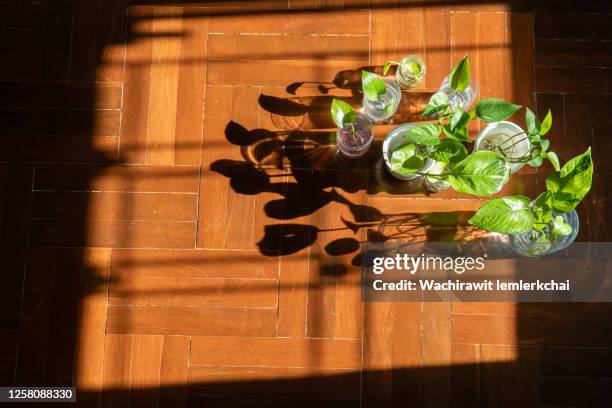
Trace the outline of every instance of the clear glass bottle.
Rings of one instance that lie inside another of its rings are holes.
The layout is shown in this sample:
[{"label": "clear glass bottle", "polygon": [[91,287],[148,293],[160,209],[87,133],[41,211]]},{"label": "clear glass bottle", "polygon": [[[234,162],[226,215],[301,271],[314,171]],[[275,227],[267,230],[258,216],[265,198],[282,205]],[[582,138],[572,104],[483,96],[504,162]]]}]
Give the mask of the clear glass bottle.
[{"label": "clear glass bottle", "polygon": [[450,75],[447,75],[441,84],[438,92],[445,92],[449,97],[449,106],[453,111],[460,107],[465,111],[475,102],[478,94],[478,87],[477,83],[473,78],[469,81],[468,85],[462,92],[458,92],[451,87],[450,80]]},{"label": "clear glass bottle", "polygon": [[385,82],[386,88],[386,92],[378,97],[376,101],[369,101],[364,94],[363,103],[364,113],[375,123],[380,123],[384,122],[393,116],[398,109],[401,96],[401,91],[397,83],[389,79],[381,78]]},{"label": "clear glass bottle", "polygon": [[396,71],[396,81],[402,89],[407,89],[415,87],[423,78],[426,72],[426,66],[423,60],[418,55],[409,55],[402,59]]},{"label": "clear glass bottle", "polygon": [[[533,231],[528,231],[524,233],[510,235],[510,243],[515,252],[520,255],[530,257],[547,255],[561,250],[569,246],[575,240],[579,230],[579,219],[576,210],[571,211],[573,212],[563,213],[553,212],[553,219],[557,216],[562,216],[564,221],[572,227],[572,233],[566,236],[553,236],[551,232],[552,228],[552,222],[547,225],[541,232]],[[547,238],[544,242],[541,240],[542,234]]]},{"label": "clear glass bottle", "polygon": [[357,112],[355,121],[353,123],[337,129],[336,140],[338,149],[346,156],[350,158],[356,158],[361,156],[366,153],[373,140],[373,131],[372,124],[369,118],[365,115]]}]

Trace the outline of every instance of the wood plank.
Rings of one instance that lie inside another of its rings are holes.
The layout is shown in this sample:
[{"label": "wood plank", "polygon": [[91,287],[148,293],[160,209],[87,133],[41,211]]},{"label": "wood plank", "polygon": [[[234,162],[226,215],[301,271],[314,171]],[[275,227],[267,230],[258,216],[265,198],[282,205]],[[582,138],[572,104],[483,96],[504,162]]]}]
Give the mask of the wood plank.
[{"label": "wood plank", "polygon": [[100,11],[100,29],[99,34],[100,38],[98,54],[99,53],[97,68],[96,78],[98,82],[107,81],[111,81],[124,82],[124,70],[126,57],[126,53],[128,14],[128,0],[112,0],[103,2]]},{"label": "wood plank", "polygon": [[570,13],[565,14],[539,13],[534,15],[535,21],[535,37],[539,39],[559,39],[602,40],[612,40],[612,30],[610,27],[610,17],[605,14]]},{"label": "wood plank", "polygon": [[[278,322],[277,335],[283,337],[306,337],[310,248],[309,244],[314,236],[313,231],[309,228],[312,196],[312,191],[309,187],[312,182],[312,172],[308,170],[299,170],[295,169],[284,179],[286,183],[282,191],[285,200],[282,211],[283,224],[280,226],[284,239],[274,239],[275,234],[271,232],[273,227],[278,228],[279,224],[264,227],[264,236],[260,242],[267,238],[274,245],[278,245],[283,256],[280,257]],[[297,239],[290,239],[288,234],[294,234]]]},{"label": "wood plank", "polygon": [[[69,79],[77,81],[96,81],[96,68],[98,61],[98,54],[99,50],[97,45],[100,41],[102,28],[100,18],[100,12],[103,0],[74,0],[73,17],[71,30],[72,36],[72,42],[70,56],[70,74]],[[92,37],[96,40],[93,47],[91,40]]]},{"label": "wood plank", "polygon": [[130,390],[130,407],[147,407],[156,406],[158,402],[161,370],[162,351],[164,340],[164,336],[146,336],[139,335],[134,336],[131,379]]},{"label": "wood plank", "polygon": [[190,344],[190,338],[179,336],[164,336],[161,358],[159,399],[158,403],[160,407],[185,406],[188,391],[187,387],[189,375],[188,367],[188,363]]},{"label": "wood plank", "polygon": [[537,349],[533,347],[525,347],[490,345],[481,345],[481,402],[487,405],[492,404],[501,404],[508,407],[523,406],[536,406],[538,402],[537,361]]},{"label": "wood plank", "polygon": [[0,276],[0,329],[17,329],[20,324],[20,315],[22,300],[23,282],[26,265],[28,235],[29,213],[31,205],[31,189],[33,174],[33,167],[29,164],[3,163],[0,166],[0,213],[0,254],[3,260],[3,272]]},{"label": "wood plank", "polygon": [[577,67],[612,67],[612,41],[569,40],[565,39],[561,40],[550,40],[540,39],[535,42],[535,61],[538,66],[554,67],[552,66]]},{"label": "wood plank", "polygon": [[15,330],[0,330],[0,360],[14,360],[17,358],[18,342],[18,332]]},{"label": "wood plank", "polygon": [[92,220],[85,227],[82,220],[44,219],[34,219],[31,224],[31,246],[64,246],[68,247],[83,246],[114,247],[129,248],[133,247],[154,248],[193,248],[195,244],[195,222],[163,221]]},{"label": "wood plank", "polygon": [[72,27],[74,3],[70,0],[56,0],[51,2],[46,2],[46,19],[44,28],[46,32],[42,39],[43,48],[42,62],[41,66],[42,70],[41,75],[38,79],[53,80],[68,80],[69,76],[72,39]]},{"label": "wood plank", "polygon": [[130,335],[107,334],[105,336],[105,351],[104,368],[102,384],[101,402],[100,407],[129,407],[130,401],[130,388],[132,373],[132,362],[133,354],[134,336]]},{"label": "wood plank", "polygon": [[609,388],[610,384],[609,380],[601,380],[585,378],[542,377],[539,381],[539,402],[548,406],[558,406],[562,405],[571,406],[605,406],[612,402],[609,395]]},{"label": "wood plank", "polygon": [[77,326],[76,353],[74,373],[74,383],[78,390],[88,390],[78,396],[80,403],[86,406],[98,406],[100,402],[100,393],[102,388],[105,353],[105,342],[106,310],[108,298],[108,283],[110,267],[111,251],[106,249],[99,250],[88,250],[83,257],[83,263],[87,266],[83,268],[81,279],[79,320]]},{"label": "wood plank", "polygon": [[[393,310],[394,304],[385,302],[370,302],[365,304],[364,318],[363,360],[362,395],[362,402],[366,407],[376,404],[382,407],[392,407],[393,395],[393,338]],[[412,339],[420,341],[420,335]]]},{"label": "wood plank", "polygon": [[111,268],[113,274],[126,275],[137,277],[203,278],[231,278],[254,279],[278,279],[279,259],[270,257],[264,257],[257,251],[207,250],[158,250],[119,249],[113,251]]},{"label": "wood plank", "polygon": [[96,136],[100,137],[119,136],[120,110],[102,110],[96,111],[92,110],[58,109],[27,109],[1,108],[0,113],[0,119],[4,125],[4,132],[12,137],[23,135],[79,136],[85,138]]},{"label": "wood plank", "polygon": [[449,407],[451,400],[451,367],[452,363],[451,330],[451,302],[424,302],[422,308],[422,350],[422,364],[426,367],[437,367],[434,369],[424,370],[422,390],[425,406],[438,407]]},{"label": "wood plank", "polygon": [[[507,40],[511,45],[508,54],[511,61],[511,67],[512,99],[513,103],[529,107],[533,110],[535,106],[534,89],[535,85],[534,80],[534,35],[533,30],[534,24],[532,15],[527,13],[513,13],[508,15],[507,24],[507,29],[509,32]],[[520,126],[525,126],[520,114],[515,119]]]},{"label": "wood plank", "polygon": [[[182,19],[181,14],[182,8],[172,8],[156,9],[153,31],[152,59],[149,101],[149,118],[147,127],[146,164],[174,164],[174,147],[177,118],[178,87],[181,51],[181,36],[167,35],[167,33],[182,33]],[[166,13],[172,15],[167,17]]]},{"label": "wood plank", "polygon": [[39,191],[34,193],[31,217],[36,218],[87,219],[123,220],[195,221],[197,217],[197,197],[193,194],[140,193],[90,192],[59,192]]},{"label": "wood plank", "polygon": [[14,108],[93,109],[121,109],[122,83],[102,83],[68,82],[12,81],[0,81],[0,107]]},{"label": "wood plank", "polygon": [[[604,67],[603,68],[583,67],[541,67],[537,66],[535,72],[535,89],[537,92],[550,93],[592,94],[610,94],[609,82],[612,75],[612,69]],[[566,80],[570,77],[575,79],[571,81]]]},{"label": "wood plank", "polygon": [[109,289],[109,304],[118,305],[174,306],[181,307],[213,307],[277,309],[277,280],[249,279],[226,279],[204,278],[171,277],[134,276],[123,273],[113,273],[112,276],[114,280]]},{"label": "wood plank", "polygon": [[610,344],[609,323],[606,319],[569,317],[563,319],[552,317],[524,317],[517,323],[516,318],[508,316],[497,316],[453,315],[452,325],[453,335],[453,342],[475,344],[496,344],[501,345],[508,344],[594,346],[606,346]]},{"label": "wood plank", "polygon": [[[116,163],[118,154],[119,138],[115,136],[109,137],[95,137],[89,138],[83,135],[57,136],[20,135],[0,139],[0,160],[6,160],[20,162],[55,163],[68,163],[72,162],[81,163],[85,162],[92,163]],[[64,147],[70,145],[70,150]]]},{"label": "wood plank", "polygon": [[202,335],[223,336],[227,335],[262,336],[274,336],[276,323],[276,311],[263,309],[233,309],[211,308],[124,306],[108,306],[107,333],[163,334],[168,335]]},{"label": "wood plank", "polygon": [[193,408],[204,406],[208,408],[255,408],[263,406],[271,408],[307,408],[315,406],[318,408],[360,408],[360,399],[345,399],[293,398],[246,397],[220,396],[198,396],[189,398],[188,407]]},{"label": "wood plank", "polygon": [[[58,386],[62,384],[72,384],[75,359],[82,358],[82,364],[88,364],[93,368],[101,362],[100,325],[104,325],[104,314],[106,290],[104,277],[108,272],[109,251],[104,249],[41,249],[30,249],[24,298],[24,305],[20,343],[20,352],[17,369],[17,383],[22,384],[46,384]],[[75,339],[80,309],[84,315],[95,309],[98,316],[88,315],[88,324],[82,326],[81,336],[87,339],[87,357],[75,353],[77,339]],[[81,291],[84,285],[93,297],[82,301]],[[80,308],[80,303],[84,304],[84,309]],[[86,378],[90,373],[82,373]]]},{"label": "wood plank", "polygon": [[259,96],[259,88],[208,87],[207,92],[205,118],[205,134],[202,155],[202,172],[200,192],[215,192],[215,200],[206,199],[204,195],[200,201],[198,232],[198,247],[210,249],[254,249],[253,239],[254,199],[252,190],[260,173],[243,160],[240,146],[254,143],[257,135],[248,131],[258,127],[258,111],[253,109],[245,110],[243,106],[254,106]]},{"label": "wood plank", "polygon": [[154,19],[150,8],[144,7],[129,7],[128,24],[132,25],[132,29],[137,36],[137,40],[126,46],[126,61],[124,81],[123,117],[121,130],[120,157],[122,163],[145,163],[148,124],[149,102],[149,93],[150,85],[153,41],[152,36]]},{"label": "wood plank", "polygon": [[320,59],[339,61],[347,61],[362,60],[368,56],[368,49],[369,39],[365,36],[305,36],[301,35],[289,36],[285,34],[270,34],[263,36],[259,34],[210,34],[207,59],[225,61],[256,60],[295,60]]},{"label": "wood plank", "polygon": [[45,9],[45,4],[32,2],[31,3],[23,2],[18,3],[6,3],[0,4],[0,27],[17,29],[41,27],[44,23]]},{"label": "wood plank", "polygon": [[478,406],[479,397],[479,363],[480,345],[451,344],[451,403],[452,407]]},{"label": "wood plank", "polygon": [[265,86],[281,86],[285,87],[295,82],[310,82],[330,84],[339,73],[367,65],[367,56],[359,59],[336,61],[338,60],[321,61],[317,59],[281,60],[272,60],[268,61],[254,60],[226,61],[209,61],[207,67],[207,85]]},{"label": "wood plank", "polygon": [[[324,339],[261,338],[243,337],[193,337],[190,358],[190,365],[220,365],[250,367],[307,367],[359,369],[361,365],[361,342],[356,340]],[[277,353],[282,349],[284,353]]]},{"label": "wood plank", "polygon": [[198,191],[199,177],[199,168],[186,166],[177,167],[169,166],[149,166],[117,165],[107,166],[83,164],[42,164],[36,166],[36,176],[34,190],[75,191],[110,191],[137,192],[175,192],[194,193]]},{"label": "wood plank", "polygon": [[[451,60],[451,53],[448,53],[446,49],[451,42],[451,14],[447,8],[441,7],[425,7],[423,11],[423,53],[426,63],[426,74],[423,82],[423,86],[428,89],[437,89],[442,82],[445,76],[449,74],[451,68],[454,61]],[[453,51],[459,47],[453,46]]]},{"label": "wood plank", "polygon": [[[424,323],[423,316],[423,304],[418,302],[409,303],[394,303],[392,315],[393,326],[392,331],[392,345],[391,356],[392,360],[391,385],[391,395],[392,406],[401,406],[407,401],[417,405],[424,404],[423,397],[420,390],[422,386],[426,368],[423,367],[422,339],[421,332]],[[381,372],[377,374],[384,378],[389,376],[389,372]],[[385,331],[372,336],[384,336]],[[370,327],[379,329],[379,325],[375,324]],[[375,359],[377,355],[372,355],[368,359]]]},{"label": "wood plank", "polygon": [[181,41],[177,108],[175,141],[174,146],[174,162],[181,165],[188,164],[199,165],[201,160],[201,149],[203,134],[203,117],[204,111],[206,67],[205,59],[207,55],[208,33],[208,17],[194,17],[190,16],[202,10],[198,8],[184,8],[182,12],[184,16],[182,24],[183,37]]},{"label": "wood plank", "polygon": [[219,16],[210,20],[210,33],[234,34],[247,33],[267,33],[300,34],[305,35],[309,34],[326,35],[333,34],[368,35],[368,26],[369,14],[367,10],[332,10],[325,13],[321,13],[314,11],[306,11],[299,13],[287,13]]},{"label": "wood plank", "polygon": [[541,347],[539,354],[539,365],[538,370],[540,376],[563,377],[607,378],[611,377],[611,370],[612,350],[609,348],[571,348]]},{"label": "wood plank", "polygon": [[312,368],[281,368],[259,367],[232,367],[192,366],[189,370],[189,391],[191,395],[242,395],[281,398],[285,397],[296,398],[359,398],[360,390],[360,371],[348,370]]}]

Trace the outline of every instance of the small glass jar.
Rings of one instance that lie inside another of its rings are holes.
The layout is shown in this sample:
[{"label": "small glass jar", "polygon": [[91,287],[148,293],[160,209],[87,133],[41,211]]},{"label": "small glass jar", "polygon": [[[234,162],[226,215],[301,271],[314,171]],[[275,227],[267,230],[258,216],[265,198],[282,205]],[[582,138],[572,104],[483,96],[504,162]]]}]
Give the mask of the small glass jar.
[{"label": "small glass jar", "polygon": [[373,131],[372,124],[369,118],[365,115],[357,112],[355,120],[352,124],[349,124],[342,128],[338,128],[336,135],[337,148],[346,156],[350,158],[356,158],[361,156],[366,153],[373,140]]},{"label": "small glass jar", "polygon": [[525,163],[519,162],[513,162],[513,159],[520,159],[531,153],[531,144],[526,132],[520,126],[508,121],[501,121],[489,124],[479,132],[474,145],[474,151],[492,151],[498,153],[501,148],[510,165],[511,173],[515,173],[523,167]]},{"label": "small glass jar", "polygon": [[[553,236],[551,232],[552,230],[552,220],[541,232],[532,230],[522,233],[510,235],[510,242],[514,251],[520,255],[530,257],[541,256],[553,253],[561,250],[567,247],[576,239],[579,229],[579,219],[576,210],[570,212],[564,213],[553,212],[553,219],[557,216],[561,216],[565,223],[569,224],[572,228],[572,232],[566,236]],[[542,235],[545,234],[548,242],[538,242]]]},{"label": "small glass jar", "polygon": [[478,93],[478,87],[477,82],[473,79],[470,80],[466,88],[462,92],[458,92],[451,87],[450,79],[450,75],[447,75],[440,86],[439,91],[447,94],[449,98],[449,106],[453,112],[459,107],[466,111],[473,104],[477,97]]},{"label": "small glass jar", "polygon": [[401,89],[407,89],[415,87],[424,77],[426,70],[426,66],[423,60],[418,55],[409,55],[402,59],[396,71],[396,80]]},{"label": "small glass jar", "polygon": [[363,103],[364,113],[375,123],[380,123],[384,122],[393,116],[398,109],[401,97],[401,91],[397,83],[389,79],[381,78],[385,82],[386,92],[378,97],[376,101],[369,101],[364,94]]}]

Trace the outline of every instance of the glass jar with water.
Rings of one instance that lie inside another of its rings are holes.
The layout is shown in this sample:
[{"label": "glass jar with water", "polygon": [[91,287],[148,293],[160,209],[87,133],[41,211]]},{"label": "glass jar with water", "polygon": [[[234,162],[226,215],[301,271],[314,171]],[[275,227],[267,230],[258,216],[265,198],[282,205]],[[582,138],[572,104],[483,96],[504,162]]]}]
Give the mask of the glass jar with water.
[{"label": "glass jar with water", "polygon": [[388,79],[382,78],[385,84],[386,90],[383,94],[377,96],[376,100],[369,100],[364,94],[363,103],[364,113],[375,123],[381,123],[386,121],[393,116],[398,109],[401,97],[401,90],[396,82]]}]

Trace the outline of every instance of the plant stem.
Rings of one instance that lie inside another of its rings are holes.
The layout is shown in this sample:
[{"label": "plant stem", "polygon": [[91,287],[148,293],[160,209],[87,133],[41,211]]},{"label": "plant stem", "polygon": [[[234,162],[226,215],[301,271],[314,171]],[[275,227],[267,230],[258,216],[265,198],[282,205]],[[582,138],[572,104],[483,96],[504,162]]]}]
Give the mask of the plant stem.
[{"label": "plant stem", "polygon": [[[526,134],[525,130],[520,132],[513,135],[507,139],[502,143],[497,146],[500,147],[504,145],[509,142],[509,141],[522,134]],[[518,143],[519,143],[523,140],[528,139],[528,136],[527,138],[521,139],[519,142],[515,143],[508,147],[509,148],[513,146]],[[506,149],[505,147],[504,150]]]}]

